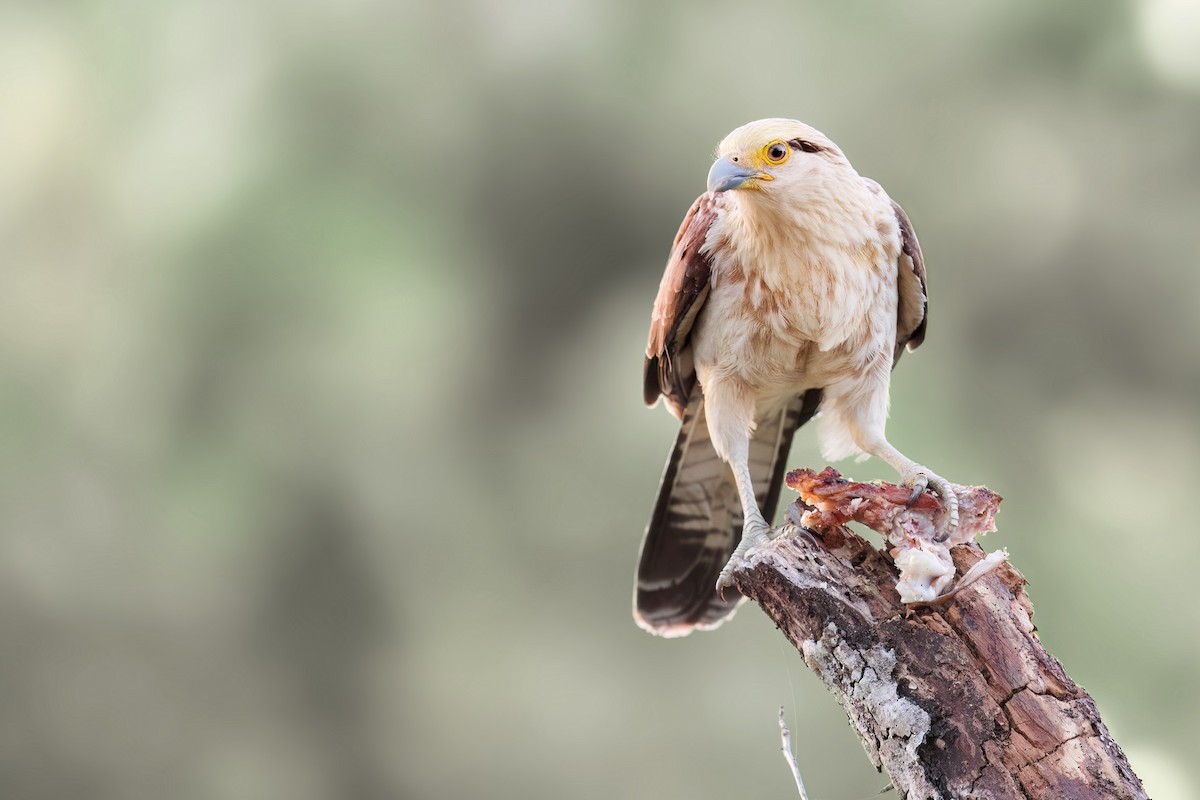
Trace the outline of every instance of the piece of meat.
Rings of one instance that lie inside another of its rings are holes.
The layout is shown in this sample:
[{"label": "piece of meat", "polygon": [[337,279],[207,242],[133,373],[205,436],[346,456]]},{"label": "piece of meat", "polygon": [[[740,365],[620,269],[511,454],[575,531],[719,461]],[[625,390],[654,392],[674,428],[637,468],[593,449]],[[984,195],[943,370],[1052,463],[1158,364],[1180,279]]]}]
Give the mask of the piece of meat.
[{"label": "piece of meat", "polygon": [[976,537],[996,530],[994,518],[1002,498],[987,488],[952,485],[959,500],[959,525],[947,540],[937,541],[944,511],[941,502],[930,492],[921,493],[909,508],[910,488],[888,483],[869,483],[848,481],[835,469],[828,467],[819,473],[806,469],[790,471],[786,477],[787,485],[799,493],[802,499],[788,508],[788,516],[793,522],[811,530],[823,533],[853,520],[881,533],[891,546],[891,553],[901,575],[897,587],[903,602],[930,602],[944,593],[954,578],[954,568],[949,552],[952,546],[973,542]]}]

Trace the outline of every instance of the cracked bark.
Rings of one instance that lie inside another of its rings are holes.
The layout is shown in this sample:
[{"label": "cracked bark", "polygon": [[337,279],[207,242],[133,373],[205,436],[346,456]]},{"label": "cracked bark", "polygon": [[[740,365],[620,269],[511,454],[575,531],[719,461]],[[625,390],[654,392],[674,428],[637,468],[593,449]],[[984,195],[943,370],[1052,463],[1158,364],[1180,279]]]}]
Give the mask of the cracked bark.
[{"label": "cracked bark", "polygon": [[[959,592],[945,604],[906,610],[895,589],[897,574],[890,557],[844,527],[832,527],[814,536],[791,524],[781,537],[734,577],[737,588],[760,605],[844,707],[873,764],[891,778],[900,796],[909,800],[1047,798],[1070,800],[1147,798],[1144,789],[1102,721],[1091,697],[1067,675],[1060,662],[1043,649],[1031,619],[1033,611],[1021,574],[1007,563]],[[951,553],[960,576],[982,557],[984,551],[974,544],[958,546]],[[852,507],[879,501],[877,497],[867,497]]]}]

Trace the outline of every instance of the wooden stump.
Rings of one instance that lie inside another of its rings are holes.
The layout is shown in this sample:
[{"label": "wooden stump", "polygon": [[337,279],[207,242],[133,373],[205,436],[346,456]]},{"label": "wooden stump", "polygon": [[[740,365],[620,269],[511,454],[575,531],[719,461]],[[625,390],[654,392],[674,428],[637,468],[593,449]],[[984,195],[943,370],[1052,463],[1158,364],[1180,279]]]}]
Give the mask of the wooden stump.
[{"label": "wooden stump", "polygon": [[[889,775],[903,799],[920,800],[939,798],[1095,800],[1147,798],[1140,782],[1104,725],[1090,696],[1067,675],[1059,661],[1045,651],[1037,636],[1023,576],[1006,563],[940,604],[913,609],[902,604],[896,591],[897,572],[890,557],[841,525],[814,535],[793,524],[746,569],[735,574],[736,588],[759,604],[844,707],[873,764]],[[951,553],[960,576],[983,556],[974,544],[957,546]],[[878,492],[863,497],[850,490],[843,499],[860,498],[853,508],[880,501]]]}]

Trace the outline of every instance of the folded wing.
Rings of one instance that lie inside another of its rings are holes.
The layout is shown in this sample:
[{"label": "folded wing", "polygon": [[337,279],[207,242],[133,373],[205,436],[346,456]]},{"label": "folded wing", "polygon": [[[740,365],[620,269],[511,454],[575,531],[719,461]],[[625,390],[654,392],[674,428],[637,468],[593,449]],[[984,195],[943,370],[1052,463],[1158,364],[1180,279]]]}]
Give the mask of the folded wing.
[{"label": "folded wing", "polygon": [[681,420],[695,382],[695,375],[689,343],[689,335],[708,295],[712,273],[712,259],[705,246],[708,232],[718,213],[718,196],[706,192],[696,200],[685,217],[676,236],[653,308],[644,368],[644,400],[651,407],[661,395],[673,414]]}]

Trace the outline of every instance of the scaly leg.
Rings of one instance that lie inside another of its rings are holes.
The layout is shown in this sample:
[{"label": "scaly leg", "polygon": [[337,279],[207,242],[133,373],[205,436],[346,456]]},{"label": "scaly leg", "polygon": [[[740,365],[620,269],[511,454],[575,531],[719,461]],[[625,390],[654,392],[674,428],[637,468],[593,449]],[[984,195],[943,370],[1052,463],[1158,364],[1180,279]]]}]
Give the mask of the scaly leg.
[{"label": "scaly leg", "polygon": [[959,524],[958,498],[950,482],[923,466],[907,458],[881,436],[874,440],[864,444],[870,445],[862,448],[868,453],[878,457],[893,467],[902,476],[902,483],[913,490],[908,504],[911,505],[927,487],[931,488],[941,497],[947,513],[944,529],[939,537],[939,541],[943,541],[951,535]]},{"label": "scaly leg", "polygon": [[827,429],[836,445],[833,449],[837,455],[844,455],[842,450],[847,443],[843,437],[847,434],[849,439],[862,452],[879,458],[890,465],[900,474],[902,483],[913,490],[909,502],[913,503],[926,488],[932,488],[941,498],[947,514],[940,537],[942,542],[953,533],[959,522],[958,498],[951,483],[922,465],[906,457],[888,442],[885,434],[890,374],[892,359],[890,347],[879,351],[879,355],[859,379],[836,388],[827,389],[822,411]]},{"label": "scaly leg", "polygon": [[743,511],[743,531],[741,539],[728,562],[720,573],[716,586],[718,592],[732,585],[732,573],[740,567],[755,549],[764,547],[770,543],[771,530],[759,508],[754,493],[753,483],[748,464],[749,436],[731,448],[729,463],[733,473]]}]

